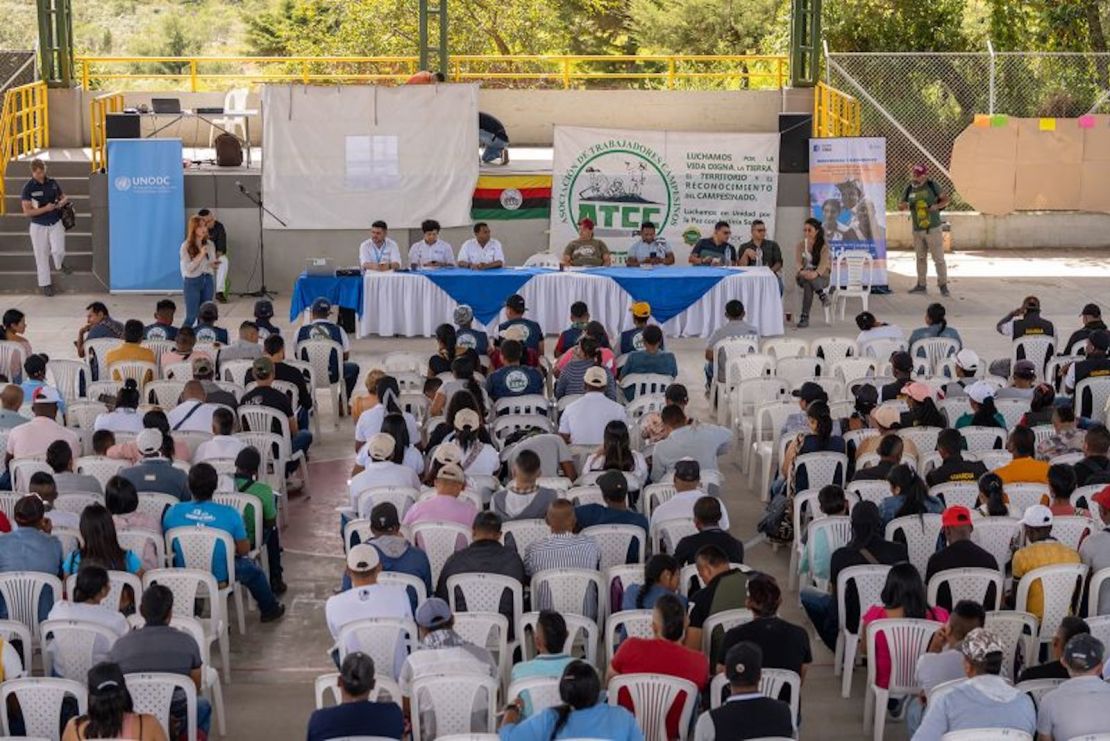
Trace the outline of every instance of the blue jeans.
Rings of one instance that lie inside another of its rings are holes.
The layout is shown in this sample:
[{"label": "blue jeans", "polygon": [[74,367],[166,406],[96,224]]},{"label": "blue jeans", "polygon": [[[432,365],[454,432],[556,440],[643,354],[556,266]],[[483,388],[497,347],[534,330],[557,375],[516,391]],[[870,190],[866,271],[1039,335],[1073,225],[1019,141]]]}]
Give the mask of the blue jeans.
[{"label": "blue jeans", "polygon": [[[291,445],[291,449],[294,454],[299,451],[307,452],[313,440],[312,433],[306,429],[301,429],[292,434]],[[287,464],[286,473],[288,475],[297,468],[298,464],[292,463]]]},{"label": "blue jeans", "polygon": [[504,150],[507,146],[508,142],[503,140],[489,132],[479,129],[479,142],[485,147],[482,156],[482,161],[486,163],[492,162],[500,158]]},{"label": "blue jeans", "polygon": [[278,603],[272,592],[269,582],[264,572],[254,561],[238,555],[235,559],[236,579],[246,587],[257,603],[262,614],[267,615],[278,609]]},{"label": "blue jeans", "polygon": [[195,278],[185,278],[183,288],[184,299],[186,308],[186,315],[183,326],[192,327],[196,321],[200,305],[205,302],[212,300],[214,295],[214,285],[212,275],[207,273]]},{"label": "blue jeans", "polygon": [[830,594],[808,588],[802,590],[800,594],[801,604],[821,639],[829,649],[835,651],[839,628],[836,599]]}]

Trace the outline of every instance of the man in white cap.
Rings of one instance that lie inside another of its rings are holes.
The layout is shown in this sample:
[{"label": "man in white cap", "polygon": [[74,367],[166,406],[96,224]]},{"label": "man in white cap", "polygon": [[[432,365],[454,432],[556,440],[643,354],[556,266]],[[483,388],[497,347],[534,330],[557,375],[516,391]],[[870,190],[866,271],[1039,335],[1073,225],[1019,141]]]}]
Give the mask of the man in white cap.
[{"label": "man in white cap", "polygon": [[[374,546],[363,543],[351,547],[346,558],[346,571],[351,583],[351,588],[329,598],[325,606],[325,618],[333,640],[338,640],[343,627],[350,623],[367,618],[394,618],[404,620],[412,620],[412,608],[404,586],[377,584],[377,579],[382,570],[379,552]],[[398,678],[406,657],[404,641],[397,641],[393,664],[389,673],[394,680]],[[358,641],[353,639],[332,657],[337,658],[339,652],[346,653],[359,650]]]},{"label": "man in white cap", "polygon": [[981,361],[978,355],[974,350],[963,347],[954,357],[955,380],[945,385],[945,398],[966,396],[965,389],[976,381],[976,377]]},{"label": "man in white cap", "polygon": [[142,459],[137,465],[121,470],[119,475],[131,482],[142,497],[142,492],[154,492],[170,494],[181,501],[189,501],[192,497],[188,483],[188,473],[174,467],[168,459],[162,456],[163,433],[155,428],[146,428],[137,435],[135,442]]},{"label": "man in white cap", "polygon": [[470,529],[478,509],[469,501],[458,499],[466,484],[466,476],[457,463],[447,463],[440,468],[435,479],[436,496],[421,501],[409,508],[403,519],[403,524],[409,526],[425,521],[443,521],[456,522]]},{"label": "man in white cap", "polygon": [[[1081,560],[1077,551],[1052,537],[1053,514],[1049,508],[1041,504],[1035,504],[1025,510],[1021,520],[1027,545],[1014,553],[1012,561],[1012,570],[1015,586],[1022,576],[1035,569],[1056,564],[1078,564]],[[1030,586],[1027,604],[1016,608],[1032,613],[1040,620],[1044,612],[1044,596],[1042,584],[1038,581]]]},{"label": "man in white cap", "polygon": [[[41,385],[32,392],[31,399],[33,417],[30,421],[13,428],[9,431],[6,446],[6,461],[10,462],[14,458],[45,455],[51,443],[57,440],[63,440],[69,443],[74,459],[80,456],[80,440],[74,431],[63,426],[56,421],[61,397],[56,388]],[[0,477],[0,487],[11,490],[10,469],[6,470]]]},{"label": "man in white cap", "polygon": [[385,487],[407,487],[419,492],[421,488],[419,477],[413,469],[393,460],[395,449],[395,439],[389,434],[380,432],[373,435],[360,452],[357,461],[362,461],[364,456],[368,458],[361,472],[352,478],[348,486],[351,499],[351,506],[357,509],[359,497],[362,493],[371,489]]},{"label": "man in white cap", "polygon": [[608,371],[598,365],[588,369],[583,378],[585,392],[583,396],[566,407],[560,419],[559,432],[567,442],[573,445],[596,445],[602,443],[605,428],[610,421],[627,422],[627,415],[623,405],[606,397],[605,392],[609,383]]}]

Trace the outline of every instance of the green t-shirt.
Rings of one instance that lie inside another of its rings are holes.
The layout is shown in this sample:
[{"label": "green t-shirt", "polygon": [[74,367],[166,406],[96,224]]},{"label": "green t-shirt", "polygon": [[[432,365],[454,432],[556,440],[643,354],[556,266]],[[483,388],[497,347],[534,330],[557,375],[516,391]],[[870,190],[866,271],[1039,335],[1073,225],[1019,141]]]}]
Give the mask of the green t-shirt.
[{"label": "green t-shirt", "polygon": [[[262,507],[262,516],[263,522],[276,520],[277,516],[276,503],[273,491],[269,485],[262,482],[256,481],[245,489],[242,488],[247,480],[236,476],[235,481],[235,491],[255,496],[260,502]],[[248,505],[245,509],[244,516],[244,522],[247,534],[247,538],[252,544],[256,543],[254,528],[254,516],[253,507]]]},{"label": "green t-shirt", "polygon": [[939,200],[939,190],[933,181],[927,180],[919,186],[911,182],[906,188],[903,200],[908,203],[914,232],[915,231],[931,230],[940,226],[940,212],[928,210]]}]

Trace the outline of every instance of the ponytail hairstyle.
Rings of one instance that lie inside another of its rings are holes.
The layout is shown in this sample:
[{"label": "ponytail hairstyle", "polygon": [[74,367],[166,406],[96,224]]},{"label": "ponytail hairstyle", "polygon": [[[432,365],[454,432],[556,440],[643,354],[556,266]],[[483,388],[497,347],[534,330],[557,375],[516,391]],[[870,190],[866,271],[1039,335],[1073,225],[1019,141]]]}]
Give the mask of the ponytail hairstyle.
[{"label": "ponytail hairstyle", "polygon": [[996,417],[998,413],[993,396],[989,396],[983,402],[979,404],[979,408],[974,414],[971,421],[971,426],[999,427],[1000,425]]},{"label": "ponytail hairstyle", "polygon": [[946,309],[940,302],[934,302],[929,305],[926,310],[926,319],[929,326],[938,327],[934,336],[941,336],[947,327],[946,314]]},{"label": "ponytail hairstyle", "polygon": [[1030,412],[1037,413],[1054,408],[1055,391],[1051,384],[1045,383],[1036,385],[1030,405]]},{"label": "ponytail hairstyle", "polygon": [[403,464],[405,453],[411,443],[408,431],[408,426],[402,414],[388,414],[382,419],[381,432],[388,434],[394,439],[394,451],[388,460],[398,464]]},{"label": "ponytail hairstyle", "polygon": [[1005,501],[1004,484],[1000,476],[992,472],[980,476],[978,483],[980,498],[984,500],[988,516],[1005,516],[1009,514],[1007,505]]},{"label": "ponytail hairstyle", "polygon": [[809,225],[815,229],[816,234],[812,248],[811,253],[814,266],[818,265],[822,252],[826,247],[824,228],[822,223],[818,219],[810,217],[804,223]]},{"label": "ponytail hairstyle", "polygon": [[435,336],[441,347],[438,354],[449,361],[455,357],[456,351],[457,334],[454,326],[448,323],[445,323],[438,326],[435,332]]},{"label": "ponytail hairstyle", "polygon": [[555,738],[565,726],[572,711],[587,709],[596,705],[600,696],[601,684],[596,670],[585,661],[576,660],[569,663],[565,668],[559,682],[559,693],[562,704],[555,707],[556,721],[551,737]]},{"label": "ponytail hairstyle", "polygon": [[595,336],[584,332],[579,341],[579,349],[585,359],[589,359],[596,365],[602,365],[602,357],[600,351],[600,342]]},{"label": "ponytail hairstyle", "polygon": [[468,354],[457,357],[452,361],[451,370],[455,378],[464,382],[464,387],[474,398],[479,416],[484,419],[486,413],[482,388],[475,378],[476,364],[472,356]]},{"label": "ponytail hairstyle", "polygon": [[828,404],[820,401],[816,401],[809,404],[806,410],[807,417],[815,421],[816,425],[815,433],[821,443],[822,449],[826,447],[831,437],[833,428],[833,422]]},{"label": "ponytail hairstyle", "polygon": [[379,401],[385,408],[386,415],[394,413],[400,414],[404,413],[398,402],[400,391],[396,379],[391,376],[385,375],[380,378],[375,389],[375,393]]},{"label": "ponytail hairstyle", "polygon": [[105,739],[118,738],[123,732],[124,715],[133,711],[132,699],[127,689],[122,671],[117,663],[103,662],[92,667],[87,673],[88,703],[88,713],[77,720],[88,720],[82,735],[87,739]]},{"label": "ponytail hairstyle", "polygon": [[122,388],[118,391],[116,401],[116,408],[128,408],[134,410],[139,406],[141,400],[136,379],[129,378],[125,380]]},{"label": "ponytail hairstyle", "polygon": [[899,495],[903,498],[902,504],[895,517],[914,515],[922,515],[927,511],[926,502],[928,491],[925,484],[913,468],[906,464],[898,464],[892,468],[887,478],[892,490],[897,487]]},{"label": "ponytail hairstyle", "polygon": [[646,596],[653,586],[659,582],[664,573],[679,574],[679,566],[676,559],[672,555],[660,553],[652,556],[646,563],[644,573],[644,581],[636,597],[635,603],[636,609],[647,609],[645,602]]}]

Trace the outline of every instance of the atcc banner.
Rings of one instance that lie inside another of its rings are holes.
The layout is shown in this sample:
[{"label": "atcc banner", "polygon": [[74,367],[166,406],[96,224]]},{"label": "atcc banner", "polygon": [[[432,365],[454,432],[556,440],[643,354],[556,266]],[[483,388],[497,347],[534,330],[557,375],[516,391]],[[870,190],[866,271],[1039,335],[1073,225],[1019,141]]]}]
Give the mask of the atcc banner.
[{"label": "atcc banner", "polygon": [[550,239],[551,250],[558,252],[577,235],[577,223],[587,216],[595,222],[595,235],[616,251],[626,250],[642,222],[651,221],[677,252],[683,253],[682,244],[691,245],[700,237],[710,235],[715,221],[726,220],[732,225],[734,245],[748,239],[750,221],[761,218],[773,237],[778,181],[779,134],[748,134],[620,130],[556,126],[555,130]]},{"label": "atcc banner", "polygon": [[874,286],[887,286],[886,257],[886,216],[885,201],[886,179],[886,139],[879,137],[812,139],[810,149],[810,200],[812,216],[823,223],[826,239],[834,253],[844,250],[867,250],[874,260],[872,282]]},{"label": "atcc banner", "polygon": [[179,291],[182,287],[179,253],[185,234],[182,144],[180,139],[123,139],[107,141],[108,156],[110,287],[111,291]]}]

